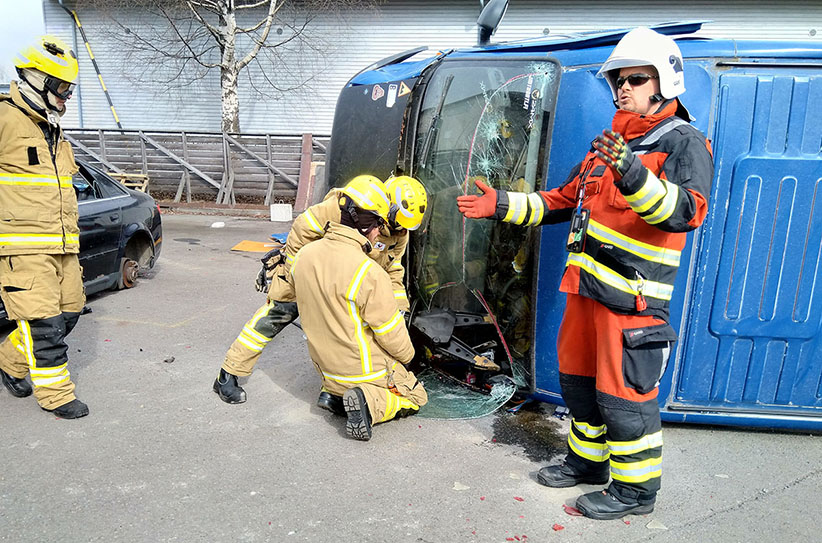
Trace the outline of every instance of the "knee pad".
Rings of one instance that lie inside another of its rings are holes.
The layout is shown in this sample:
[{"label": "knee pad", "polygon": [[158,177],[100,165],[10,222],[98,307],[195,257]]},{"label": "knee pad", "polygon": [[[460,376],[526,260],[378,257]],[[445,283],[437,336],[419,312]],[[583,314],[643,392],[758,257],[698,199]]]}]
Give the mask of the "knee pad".
[{"label": "knee pad", "polygon": [[616,441],[632,441],[644,435],[650,434],[661,430],[661,422],[658,403],[656,399],[643,402],[635,402],[600,392],[596,395],[600,411],[608,428],[609,439]]},{"label": "knee pad", "polygon": [[62,314],[53,317],[28,321],[30,332],[32,339],[34,357],[39,367],[48,367],[60,365],[67,360],[67,346],[64,340],[66,333],[66,322]]},{"label": "knee pad", "polygon": [[601,420],[599,410],[597,403],[596,380],[594,377],[589,377],[560,373],[559,378],[563,399],[575,419],[595,424],[599,424]]},{"label": "knee pad", "polygon": [[65,335],[67,336],[73,329],[76,325],[79,319],[80,312],[64,312],[62,313],[65,323]]},{"label": "knee pad", "polygon": [[275,301],[274,310],[269,314],[276,314],[281,318],[277,319],[284,324],[288,324],[295,320],[299,316],[297,302],[283,302]]}]

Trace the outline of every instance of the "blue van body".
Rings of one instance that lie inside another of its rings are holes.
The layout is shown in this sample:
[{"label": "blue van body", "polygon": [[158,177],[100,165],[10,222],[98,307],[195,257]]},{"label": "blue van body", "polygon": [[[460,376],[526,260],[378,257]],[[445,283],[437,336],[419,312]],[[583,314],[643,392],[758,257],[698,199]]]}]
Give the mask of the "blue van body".
[{"label": "blue van body", "polygon": [[[822,431],[822,189],[822,44],[816,42],[743,41],[687,37],[700,26],[698,22],[655,26],[661,32],[675,35],[684,58],[686,92],[680,98],[694,118],[693,124],[713,143],[715,170],[708,217],[700,228],[688,236],[671,306],[671,323],[680,336],[659,386],[659,401],[663,420],[668,421]],[[375,66],[354,76],[345,89],[362,88],[367,96],[373,86],[406,83],[409,110],[428,73],[453,61],[496,62],[506,59],[552,60],[561,67],[546,168],[538,189],[557,187],[584,154],[594,136],[609,125],[615,109],[606,82],[594,76],[626,29],[561,39],[541,39],[442,52],[434,57]],[[567,224],[540,227],[535,261],[531,392],[537,399],[562,404],[556,359],[556,340],[565,298],[557,289],[564,269],[564,248]],[[394,139],[400,156],[414,135],[413,117],[406,114]],[[330,152],[331,176],[335,176],[333,154],[341,152],[344,126],[337,111]]]}]

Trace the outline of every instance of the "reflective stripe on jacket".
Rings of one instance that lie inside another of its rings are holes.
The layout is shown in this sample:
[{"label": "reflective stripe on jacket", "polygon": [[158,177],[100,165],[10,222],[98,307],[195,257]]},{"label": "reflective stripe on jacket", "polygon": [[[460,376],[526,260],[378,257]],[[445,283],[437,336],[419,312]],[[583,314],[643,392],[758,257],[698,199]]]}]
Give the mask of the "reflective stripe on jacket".
[{"label": "reflective stripe on jacket", "polygon": [[64,140],[61,129],[55,128],[51,133],[56,141],[53,145],[49,144],[41,126],[49,127],[46,119],[28,106],[21,96],[16,83],[12,82],[9,95],[0,95],[0,255],[79,253],[78,207],[71,176],[78,171],[70,144]]},{"label": "reflective stripe on jacket", "polygon": [[[296,218],[288,235],[285,248],[285,261],[282,267],[274,271],[275,279],[268,294],[269,299],[280,301],[295,301],[291,286],[282,278],[286,276],[298,251],[307,244],[323,237],[328,224],[339,224],[341,219],[339,200],[341,193],[339,189],[332,189],[325,197],[323,201],[310,207]],[[392,282],[393,295],[400,310],[405,312],[410,308],[404,285],[404,276],[405,272],[402,262],[409,238],[408,232],[396,233],[384,228],[376,242],[384,246],[381,251],[374,250],[369,254],[380,266],[388,272]]]},{"label": "reflective stripe on jacket", "polygon": [[[590,151],[582,163],[576,167],[563,185],[550,191],[527,194],[498,191],[497,209],[493,218],[522,225],[537,225],[567,221],[576,204],[581,178],[586,177],[584,207],[591,212],[582,253],[569,253],[560,290],[589,297],[620,313],[667,313],[687,232],[699,226],[707,215],[708,199],[713,176],[713,165],[709,143],[699,131],[676,115],[678,102],[674,99],[657,114],[644,116],[621,110],[617,112],[612,123],[612,130],[621,133],[638,159],[620,181],[614,182],[613,171]],[[638,301],[642,297],[648,308],[643,310]]]},{"label": "reflective stripe on jacket", "polygon": [[320,368],[325,378],[344,383],[358,383],[385,379],[395,362],[407,363],[411,361],[414,351],[405,323],[395,303],[389,275],[363,252],[362,246],[367,240],[354,229],[332,223],[323,239],[307,245],[300,250],[293,262],[290,273],[297,297],[302,328],[307,337],[310,356]]}]

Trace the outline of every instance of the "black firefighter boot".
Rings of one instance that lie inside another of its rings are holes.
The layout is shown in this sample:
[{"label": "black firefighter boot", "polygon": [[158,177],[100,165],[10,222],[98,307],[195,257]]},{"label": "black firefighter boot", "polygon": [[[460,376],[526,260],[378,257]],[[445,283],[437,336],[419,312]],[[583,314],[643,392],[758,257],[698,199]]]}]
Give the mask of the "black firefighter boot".
[{"label": "black firefighter boot", "polygon": [[246,402],[246,393],[243,388],[238,385],[238,377],[227,372],[221,368],[219,375],[213,385],[213,389],[224,402],[231,404],[237,404]]},{"label": "black firefighter boot", "polygon": [[365,441],[371,440],[372,432],[372,424],[370,412],[366,402],[364,394],[360,388],[356,387],[347,390],[343,396],[343,403],[348,419],[346,425],[346,432],[348,436],[354,439]]},{"label": "black firefighter boot", "polygon": [[537,475],[538,482],[543,485],[554,488],[562,488],[571,487],[581,484],[594,484],[599,485],[608,483],[610,474],[609,465],[605,463],[602,470],[591,472],[584,472],[563,461],[561,464],[548,466],[540,469]]},{"label": "black firefighter boot", "polygon": [[618,519],[630,514],[637,515],[647,514],[653,512],[655,498],[650,498],[643,501],[640,499],[634,499],[629,502],[625,501],[614,494],[609,489],[588,493],[579,497],[576,502],[576,507],[585,517],[601,520],[609,520]]},{"label": "black firefighter boot", "polygon": [[343,401],[342,397],[334,395],[325,390],[322,390],[317,401],[317,406],[340,416],[346,416],[346,411],[343,405]]},{"label": "black firefighter boot", "polygon": [[25,378],[16,378],[0,370],[0,378],[2,378],[3,383],[12,395],[19,398],[30,396],[32,393],[32,387]]},{"label": "black firefighter boot", "polygon": [[89,410],[87,405],[78,399],[75,399],[54,409],[48,409],[42,408],[46,411],[49,412],[62,419],[74,419],[83,417],[89,414]]}]

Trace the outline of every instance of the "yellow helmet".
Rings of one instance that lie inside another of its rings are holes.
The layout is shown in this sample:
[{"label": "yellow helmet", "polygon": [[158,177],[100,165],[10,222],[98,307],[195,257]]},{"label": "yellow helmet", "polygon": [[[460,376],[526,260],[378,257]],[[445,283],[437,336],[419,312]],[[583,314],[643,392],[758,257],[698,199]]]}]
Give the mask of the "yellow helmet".
[{"label": "yellow helmet", "polygon": [[[385,186],[383,182],[376,177],[369,175],[361,175],[354,178],[345,185],[341,190],[342,194],[348,197],[353,204],[358,208],[372,213],[378,216],[383,222],[387,221],[390,205],[388,198],[385,192]],[[341,200],[341,206],[345,203]]]},{"label": "yellow helmet", "polygon": [[34,69],[46,74],[46,89],[64,99],[70,96],[79,72],[78,62],[75,54],[71,48],[57,36],[45,35],[38,38],[37,42],[20,51],[15,61],[15,67],[20,71],[27,68]]},{"label": "yellow helmet", "polygon": [[76,56],[69,46],[58,37],[50,35],[45,35],[38,38],[37,42],[20,51],[15,61],[15,68],[34,68],[46,74],[70,83],[74,82],[78,75],[79,68]]},{"label": "yellow helmet", "polygon": [[427,193],[423,185],[413,177],[405,176],[389,177],[385,183],[386,189],[391,205],[388,216],[388,224],[394,229],[404,228],[412,231],[418,229],[422,221],[427,205]]}]

